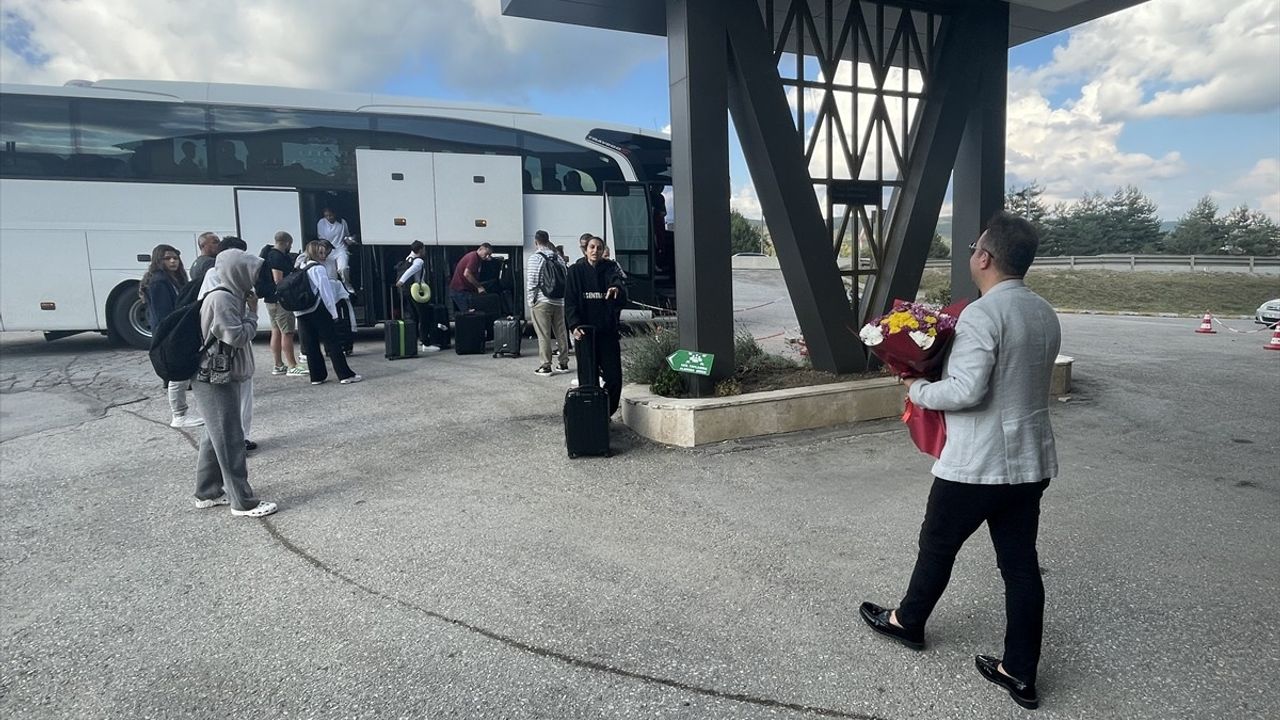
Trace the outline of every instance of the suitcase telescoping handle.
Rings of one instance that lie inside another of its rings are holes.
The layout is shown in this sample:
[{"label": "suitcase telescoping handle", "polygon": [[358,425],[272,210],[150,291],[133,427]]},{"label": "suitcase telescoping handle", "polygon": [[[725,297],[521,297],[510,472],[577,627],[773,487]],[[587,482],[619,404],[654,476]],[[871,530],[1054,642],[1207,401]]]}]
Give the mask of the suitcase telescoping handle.
[{"label": "suitcase telescoping handle", "polygon": [[575,359],[577,367],[579,386],[584,387],[599,386],[598,373],[596,365],[595,348],[596,335],[594,326],[582,325],[577,328],[583,332],[582,338],[576,341]]},{"label": "suitcase telescoping handle", "polygon": [[[387,308],[389,321],[393,321],[397,319],[405,321],[404,302],[404,294],[393,282],[389,289],[389,303]],[[398,294],[400,298],[400,314],[397,318],[395,314],[395,299]]]}]

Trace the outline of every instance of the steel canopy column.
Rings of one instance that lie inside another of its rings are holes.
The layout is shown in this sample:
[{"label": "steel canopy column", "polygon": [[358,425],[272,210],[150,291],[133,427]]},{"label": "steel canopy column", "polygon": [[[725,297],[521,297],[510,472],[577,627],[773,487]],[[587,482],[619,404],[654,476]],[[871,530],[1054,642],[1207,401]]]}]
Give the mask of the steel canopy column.
[{"label": "steel canopy column", "polygon": [[1004,189],[1008,53],[1009,6],[1002,2],[973,10],[983,30],[969,46],[980,65],[980,85],[977,100],[968,116],[958,152],[954,171],[951,282],[953,299],[976,299],[979,293],[970,276],[968,245],[979,237],[985,224],[1004,204]]},{"label": "steel canopy column", "polygon": [[766,218],[786,285],[814,367],[827,372],[844,373],[865,369],[866,358],[856,338],[857,329],[839,271],[831,239],[814,194],[803,147],[793,121],[771,46],[771,38],[753,2],[748,9],[741,9],[729,17],[730,72],[729,103],[745,158]]},{"label": "steel canopy column", "polygon": [[679,304],[678,329],[682,348],[715,354],[711,378],[689,376],[689,387],[695,396],[710,396],[715,381],[734,373],[731,250],[729,216],[727,100],[727,46],[725,22],[728,0],[666,0],[672,134],[672,169],[675,209],[676,292]]},{"label": "steel canopy column", "polygon": [[[979,64],[971,48],[983,41],[983,17],[967,8],[946,19],[941,29],[930,66],[936,69],[928,100],[922,104],[910,141],[914,158],[905,175],[903,186],[894,192],[893,211],[883,250],[883,262],[878,274],[871,277],[864,293],[864,320],[887,311],[893,300],[914,298],[918,290],[928,252],[966,121],[975,102],[980,84]],[[960,250],[967,255],[967,247]]]}]

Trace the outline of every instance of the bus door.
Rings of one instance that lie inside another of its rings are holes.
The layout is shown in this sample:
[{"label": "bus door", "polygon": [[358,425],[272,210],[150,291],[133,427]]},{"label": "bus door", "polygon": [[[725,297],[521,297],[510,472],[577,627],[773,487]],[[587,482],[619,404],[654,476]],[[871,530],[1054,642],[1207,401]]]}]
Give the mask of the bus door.
[{"label": "bus door", "polygon": [[636,182],[615,182],[604,182],[605,205],[604,212],[605,239],[613,258],[627,275],[630,299],[634,303],[660,307],[654,284],[654,239],[653,226],[654,209],[648,184]]},{"label": "bus door", "polygon": [[235,203],[237,234],[248,245],[250,253],[257,254],[263,246],[273,243],[275,233],[282,230],[290,233],[295,240],[295,249],[303,237],[298,191],[286,188],[268,189],[235,188]]}]

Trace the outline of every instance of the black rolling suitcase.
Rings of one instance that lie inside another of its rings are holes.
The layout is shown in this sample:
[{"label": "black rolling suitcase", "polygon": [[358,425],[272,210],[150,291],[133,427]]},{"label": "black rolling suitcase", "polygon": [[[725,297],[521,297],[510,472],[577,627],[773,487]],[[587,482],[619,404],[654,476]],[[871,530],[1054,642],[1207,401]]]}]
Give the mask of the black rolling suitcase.
[{"label": "black rolling suitcase", "polygon": [[348,298],[337,302],[339,317],[334,323],[335,335],[345,355],[351,355],[354,350],[354,332],[351,325],[353,312],[351,303]]},{"label": "black rolling suitcase", "polygon": [[473,354],[479,354],[484,352],[486,340],[486,329],[490,327],[491,320],[487,314],[472,310],[466,313],[461,313],[455,316],[455,330],[454,345],[456,354],[460,355]]},{"label": "black rolling suitcase", "polygon": [[495,321],[493,325],[493,357],[497,358],[502,356],[515,357],[520,357],[523,336],[524,320],[508,316]]},{"label": "black rolling suitcase", "polygon": [[[403,316],[403,297],[401,297],[401,315],[398,319],[393,316],[387,319],[385,323],[385,358],[391,360],[416,357],[418,353],[417,324],[410,321],[406,321]],[[392,289],[392,302],[397,293]],[[390,305],[387,310],[392,310]]]},{"label": "black rolling suitcase", "polygon": [[452,332],[449,323],[447,306],[441,305],[423,305],[418,308],[420,313],[425,313],[428,320],[428,334],[424,341],[441,349],[448,349],[451,345]]},{"label": "black rolling suitcase", "polygon": [[576,345],[579,387],[569,389],[566,394],[563,414],[564,418],[567,453],[571,459],[581,456],[610,456],[609,431],[609,399],[607,391],[599,386],[595,360],[593,328],[584,325],[584,336]]},{"label": "black rolling suitcase", "polygon": [[493,322],[504,315],[502,298],[497,293],[487,292],[483,294],[476,294],[470,297],[470,310],[485,315],[487,319],[485,326],[485,335],[487,341],[493,339]]}]

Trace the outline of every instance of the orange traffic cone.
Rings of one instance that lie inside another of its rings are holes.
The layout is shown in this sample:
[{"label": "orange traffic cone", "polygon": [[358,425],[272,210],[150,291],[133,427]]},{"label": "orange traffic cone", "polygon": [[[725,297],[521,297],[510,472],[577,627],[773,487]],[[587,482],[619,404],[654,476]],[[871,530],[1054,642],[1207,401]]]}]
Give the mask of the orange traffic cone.
[{"label": "orange traffic cone", "polygon": [[1206,311],[1200,325],[1195,331],[1196,333],[1209,334],[1216,334],[1216,330],[1213,329],[1211,312]]},{"label": "orange traffic cone", "polygon": [[1264,346],[1265,349],[1270,350],[1275,350],[1280,351],[1280,323],[1274,329],[1273,335],[1268,344]]}]

